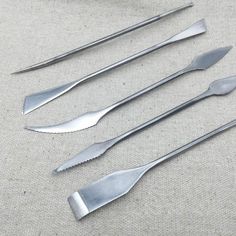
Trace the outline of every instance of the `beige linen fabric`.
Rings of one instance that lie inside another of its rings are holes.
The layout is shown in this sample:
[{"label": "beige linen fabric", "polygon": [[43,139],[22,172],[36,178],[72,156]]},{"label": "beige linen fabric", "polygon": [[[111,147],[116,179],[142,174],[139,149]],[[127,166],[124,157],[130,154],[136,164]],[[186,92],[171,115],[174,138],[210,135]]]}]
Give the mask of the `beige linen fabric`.
[{"label": "beige linen fabric", "polygon": [[[236,46],[236,0],[219,1],[213,0],[195,0],[195,7],[90,50],[58,64],[38,71],[13,76],[9,74],[20,68],[43,60],[108,34],[174,7],[187,3],[181,0],[130,0],[126,1],[110,0],[67,0],[51,1],[47,0],[15,1],[0,0],[0,57],[1,124],[0,139],[1,153],[0,164],[1,168],[0,181],[1,190],[0,199],[0,235],[47,235],[151,235],[232,236],[236,234],[236,186],[235,182],[236,154],[235,138],[236,129],[231,130],[201,145],[148,173],[128,195],[93,213],[77,223],[67,203],[67,197],[72,193],[88,183],[114,171],[136,166],[150,161],[235,118],[236,104],[236,92],[226,97],[214,97],[204,101],[186,110],[116,146],[101,158],[57,176],[52,176],[51,171],[64,161],[92,143],[111,138],[197,95],[206,89],[210,82],[236,73],[236,48],[219,63],[205,72],[197,72],[183,77],[111,113],[95,127],[76,133],[55,135],[34,133],[24,130],[24,125],[40,125],[53,124],[71,119],[82,113],[104,107],[182,68],[190,62],[194,56],[214,48],[231,45]],[[201,18],[205,18],[208,26],[208,34],[173,45],[154,53],[78,87],[68,94],[27,116],[21,115],[23,102],[26,95],[77,79],[100,68],[161,41],[187,27]]]}]

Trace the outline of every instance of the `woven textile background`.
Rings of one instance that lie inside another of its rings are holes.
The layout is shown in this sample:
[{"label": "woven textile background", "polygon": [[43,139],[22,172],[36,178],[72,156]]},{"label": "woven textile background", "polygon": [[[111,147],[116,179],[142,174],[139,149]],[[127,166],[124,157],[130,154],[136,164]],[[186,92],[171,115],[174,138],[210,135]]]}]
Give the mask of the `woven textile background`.
[{"label": "woven textile background", "polygon": [[[224,97],[212,97],[154,126],[116,146],[101,158],[57,176],[52,176],[52,170],[64,161],[91,144],[111,138],[203,92],[213,80],[236,74],[236,47],[219,63],[205,72],[196,72],[180,78],[111,113],[95,127],[77,133],[56,135],[34,133],[25,130],[24,125],[40,125],[53,124],[72,119],[82,113],[104,107],[186,66],[194,56],[215,48],[231,45],[236,46],[236,0],[194,0],[196,6],[129,34],[82,53],[56,65],[38,71],[16,75],[9,74],[20,68],[40,61],[74,48],[187,2],[182,0],[130,0],[126,1],[110,0],[33,0],[29,1],[17,0],[12,1],[0,0],[0,122],[1,126],[0,137],[1,156],[0,161],[0,235],[22,236],[35,235],[47,236],[60,235],[94,235],[117,236],[121,235],[204,236],[232,236],[236,234],[236,147],[235,143],[236,128],[229,131],[150,171],[128,195],[104,207],[77,223],[67,203],[67,196],[87,184],[111,172],[143,164],[156,158],[236,118],[236,92]],[[132,63],[108,73],[80,86],[64,96],[28,115],[22,115],[23,100],[26,95],[77,79],[100,68],[159,42],[187,27],[201,18],[205,18],[208,26],[207,34],[162,49]]]}]

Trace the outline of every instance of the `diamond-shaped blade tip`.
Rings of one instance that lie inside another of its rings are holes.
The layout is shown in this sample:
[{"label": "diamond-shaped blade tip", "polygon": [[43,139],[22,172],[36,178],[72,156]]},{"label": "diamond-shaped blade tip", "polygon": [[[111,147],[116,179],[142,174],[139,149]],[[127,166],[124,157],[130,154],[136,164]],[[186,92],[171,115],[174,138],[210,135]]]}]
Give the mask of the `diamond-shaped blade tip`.
[{"label": "diamond-shaped blade tip", "polygon": [[204,70],[205,70],[212,66],[221,60],[233,47],[232,46],[228,46],[226,47],[218,48],[207,52],[200,55],[194,58],[191,64],[192,67],[197,69]]}]

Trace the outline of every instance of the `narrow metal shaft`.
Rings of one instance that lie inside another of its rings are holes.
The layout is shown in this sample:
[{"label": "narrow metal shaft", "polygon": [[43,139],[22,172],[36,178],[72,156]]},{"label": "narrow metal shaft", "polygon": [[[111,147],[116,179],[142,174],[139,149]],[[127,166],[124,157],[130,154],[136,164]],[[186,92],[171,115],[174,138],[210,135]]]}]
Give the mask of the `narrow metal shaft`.
[{"label": "narrow metal shaft", "polygon": [[116,138],[114,139],[118,142],[122,141],[123,139],[127,138],[132,135],[162,120],[168,117],[173,115],[178,112],[200,101],[201,100],[206,98],[212,95],[210,91],[208,89],[207,91],[192,99],[186,102],[181,104],[182,105],[177,106],[170,110],[140,125],[124,133]]},{"label": "narrow metal shaft", "polygon": [[182,6],[168,11],[159,15],[155,16],[143,21],[126,28],[114,33],[107,36],[101,38],[92,42],[79,47],[59,55],[41,62],[19,70],[15,72],[14,73],[14,74],[26,72],[42,68],[59,62],[75,54],[85,50],[96,46],[123,35],[133,31],[150,24],[155,22],[169,15],[180,11],[193,6],[193,3],[189,3]]},{"label": "narrow metal shaft", "polygon": [[147,164],[150,168],[149,169],[157,165],[174,157],[192,148],[192,147],[197,145],[216,135],[236,126],[236,119],[232,121],[210,132],[198,138],[183,146],[169,153],[164,156],[153,161]]},{"label": "narrow metal shaft", "polygon": [[149,92],[154,89],[180,76],[194,70],[191,68],[187,67],[183,69],[161,80],[139,91],[119,101],[108,107],[109,111],[119,107],[120,106],[131,101],[148,92]]}]

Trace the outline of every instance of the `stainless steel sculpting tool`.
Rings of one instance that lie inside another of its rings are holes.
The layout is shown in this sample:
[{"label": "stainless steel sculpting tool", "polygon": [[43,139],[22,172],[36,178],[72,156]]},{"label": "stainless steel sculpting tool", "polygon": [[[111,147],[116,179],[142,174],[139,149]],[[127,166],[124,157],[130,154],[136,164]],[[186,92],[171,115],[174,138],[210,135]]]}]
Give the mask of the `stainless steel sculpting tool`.
[{"label": "stainless steel sculpting tool", "polygon": [[175,35],[161,43],[155,45],[151,47],[139,52],[124,59],[108,66],[101,69],[80,79],[66,84],[61,86],[44,91],[34,94],[30,95],[25,98],[24,108],[23,109],[23,113],[26,114],[40,107],[73,89],[81,83],[86,81],[96,76],[103,74],[103,73],[126,64],[134,60],[150,53],[154,51],[163,47],[185,39],[205,33],[207,29],[204,18],[178,34]]},{"label": "stainless steel sculpting tool", "polygon": [[96,143],[90,146],[81,152],[71,159],[67,161],[55,170],[54,169],[54,173],[57,173],[83,163],[84,162],[92,160],[102,155],[109,149],[115,145],[131,136],[136,133],[150,126],[155,124],[176,113],[202,100],[211,96],[222,96],[228,94],[233,91],[236,87],[236,75],[215,81],[210,84],[208,89],[204,92],[190,100],[152,119],[116,137],[106,141],[100,143]]},{"label": "stainless steel sculpting tool", "polygon": [[95,182],[94,182],[87,186],[82,188],[78,191],[72,194],[68,199],[69,204],[77,220],[79,220],[90,213],[107,204],[119,198],[128,193],[141,178],[146,172],[162,163],[171,159],[193,147],[212,137],[233,127],[236,126],[236,120],[234,120],[229,123],[216,129],[209,133],[204,135],[181,147],[151,162],[145,165],[130,169],[118,171],[106,176]]},{"label": "stainless steel sculpting tool", "polygon": [[64,60],[69,57],[75,54],[86,50],[87,49],[94,47],[113,39],[133,31],[150,24],[160,20],[161,19],[172,14],[193,6],[193,3],[189,3],[182,6],[168,11],[156,16],[150,18],[136,24],[124,29],[104,37],[92,42],[69,51],[62,54],[49,59],[36,64],[30,66],[19,70],[13,73],[14,74],[26,72],[46,67],[47,66],[57,63]]},{"label": "stainless steel sculpting tool", "polygon": [[107,114],[113,110],[129,102],[150,91],[161,86],[162,85],[175,79],[184,74],[199,70],[205,70],[215,64],[220,60],[231,50],[232,46],[228,46],[230,47],[219,48],[205,53],[198,56],[193,59],[191,63],[183,69],[145,88],[117,102],[103,109],[86,113],[70,121],[62,123],[57,125],[37,127],[26,127],[26,129],[39,132],[48,133],[59,133],[72,132],[82,130],[91,127],[95,125]]}]

